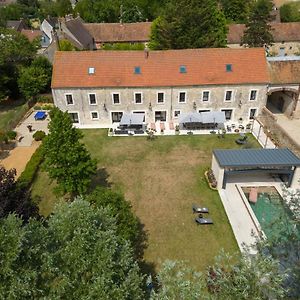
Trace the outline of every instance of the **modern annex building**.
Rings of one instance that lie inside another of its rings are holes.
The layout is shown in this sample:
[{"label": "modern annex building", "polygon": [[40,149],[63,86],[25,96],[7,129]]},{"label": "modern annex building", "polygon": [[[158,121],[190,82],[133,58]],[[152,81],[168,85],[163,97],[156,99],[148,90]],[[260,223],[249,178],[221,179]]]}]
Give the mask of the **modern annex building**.
[{"label": "modern annex building", "polygon": [[221,49],[199,49],[156,51],[100,51],[64,52],[56,52],[53,70],[52,87],[54,102],[61,110],[69,112],[74,122],[78,127],[93,128],[108,127],[114,122],[120,122],[123,113],[144,113],[146,123],[160,121],[177,123],[180,114],[184,113],[214,111],[224,111],[227,121],[234,122],[241,119],[246,122],[258,114],[267,103],[270,80],[269,64],[266,59],[264,48],[240,49],[219,48]]}]

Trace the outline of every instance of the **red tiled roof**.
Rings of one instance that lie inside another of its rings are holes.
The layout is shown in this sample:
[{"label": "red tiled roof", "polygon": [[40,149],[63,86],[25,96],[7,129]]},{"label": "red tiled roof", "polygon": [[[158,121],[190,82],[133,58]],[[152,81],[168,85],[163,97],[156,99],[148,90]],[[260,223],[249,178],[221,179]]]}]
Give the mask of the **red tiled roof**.
[{"label": "red tiled roof", "polygon": [[[61,52],[57,51],[55,55],[52,82],[52,88],[83,87],[141,87],[176,86],[208,85],[215,84],[231,84],[264,83],[269,82],[269,77],[264,49],[260,48],[243,49],[218,48],[214,49],[196,49],[182,50],[150,51],[147,59],[144,51],[101,51]],[[89,66],[95,68],[95,74],[89,76],[88,71]],[[134,74],[134,67],[140,66],[141,74]],[[232,72],[226,72],[226,64],[232,64]],[[180,73],[179,69],[181,65],[186,66],[186,73]]]},{"label": "red tiled roof", "polygon": [[89,32],[93,36],[96,43],[115,42],[145,42],[149,41],[150,37],[151,26],[152,22],[141,22],[137,23],[85,23],[84,25]]},{"label": "red tiled roof", "polygon": [[22,29],[21,32],[21,34],[25,35],[29,40],[30,41],[32,42],[35,38],[40,37],[41,37],[42,33],[40,30],[30,30]]},{"label": "red tiled roof", "polygon": [[[272,30],[272,34],[274,39],[274,42],[280,42],[284,41],[287,42],[296,41],[300,41],[300,22],[292,22],[288,23],[271,23]],[[240,44],[245,29],[245,25],[243,24],[230,24],[229,27],[227,38],[228,44]]]}]

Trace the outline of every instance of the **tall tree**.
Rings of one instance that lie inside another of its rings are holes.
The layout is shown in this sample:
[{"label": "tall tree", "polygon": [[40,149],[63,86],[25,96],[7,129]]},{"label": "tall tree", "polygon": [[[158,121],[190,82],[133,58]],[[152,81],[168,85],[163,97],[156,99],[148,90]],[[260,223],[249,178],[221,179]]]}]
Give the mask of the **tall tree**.
[{"label": "tall tree", "polygon": [[170,0],[167,4],[160,18],[153,23],[149,47],[153,49],[171,49],[198,48],[221,47],[226,47],[226,34],[227,30],[225,17],[220,9],[216,0],[209,0],[205,1],[199,0]]},{"label": "tall tree", "polygon": [[43,142],[45,153],[45,168],[50,178],[57,180],[58,188],[62,193],[69,193],[73,195],[76,195],[85,193],[91,181],[91,175],[95,173],[96,169],[96,161],[91,159],[90,155],[84,145],[79,141],[83,136],[80,130],[74,127],[70,117],[68,113],[60,111],[58,108],[54,108],[51,112],[51,120],[48,127],[50,132]]},{"label": "tall tree", "polygon": [[241,23],[245,23],[249,14],[251,4],[253,3],[253,0],[221,0],[221,4],[226,18],[229,22]]},{"label": "tall tree", "polygon": [[271,19],[270,13],[272,8],[272,4],[271,0],[257,0],[253,5],[251,9],[250,15],[248,20],[246,23],[246,29],[242,38],[242,44],[251,47],[261,47],[271,45],[273,41],[273,37],[271,31],[272,29],[269,23]]},{"label": "tall tree", "polygon": [[91,207],[88,202],[78,199],[71,203],[61,203],[50,217],[45,225],[41,221],[33,220],[21,227],[21,221],[15,216],[11,215],[6,219],[0,220],[0,299],[6,299],[131,299],[143,299],[143,293],[141,287],[143,278],[140,274],[138,266],[133,258],[131,246],[116,233],[115,221],[108,209]]},{"label": "tall tree", "polygon": [[0,218],[3,218],[12,213],[14,213],[19,216],[23,218],[24,221],[27,221],[30,217],[34,217],[38,216],[38,207],[32,201],[30,197],[28,192],[18,186],[15,180],[16,173],[16,169],[6,170],[4,167],[0,166]]}]

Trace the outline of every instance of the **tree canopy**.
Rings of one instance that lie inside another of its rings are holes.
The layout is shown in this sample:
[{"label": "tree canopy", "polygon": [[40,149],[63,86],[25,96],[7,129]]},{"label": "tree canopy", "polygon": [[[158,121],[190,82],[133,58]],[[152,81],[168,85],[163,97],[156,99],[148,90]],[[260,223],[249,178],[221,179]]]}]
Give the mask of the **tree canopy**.
[{"label": "tree canopy", "polygon": [[141,287],[143,278],[140,273],[137,263],[133,259],[131,247],[128,242],[118,236],[114,219],[108,209],[92,207],[84,200],[77,199],[70,204],[60,203],[45,225],[40,221],[32,220],[23,226],[21,220],[13,215],[0,221],[0,299],[129,299],[143,299],[143,293]]},{"label": "tree canopy", "polygon": [[153,22],[152,27],[149,47],[154,50],[165,49],[205,48],[214,47],[226,47],[226,36],[227,30],[225,17],[220,9],[216,0],[209,0],[205,1],[197,0],[170,0],[167,4],[160,17]]},{"label": "tree canopy", "polygon": [[226,18],[228,22],[242,23],[246,23],[249,14],[250,8],[254,1],[252,0],[221,0],[221,4]]},{"label": "tree canopy", "polygon": [[272,2],[269,0],[257,0],[252,7],[248,21],[246,23],[246,29],[242,38],[242,43],[250,47],[261,47],[271,45],[273,41],[273,37],[271,31],[271,26],[269,23],[271,19],[270,13],[272,8]]},{"label": "tree canopy", "polygon": [[73,124],[68,113],[60,111],[58,108],[54,108],[51,112],[51,120],[48,127],[49,129],[49,133],[43,142],[45,157],[45,169],[48,173],[49,177],[57,182],[59,191],[63,193],[69,193],[73,195],[84,194],[87,190],[91,181],[91,175],[96,172],[96,161],[92,160],[89,153],[83,144],[79,141],[83,136],[79,129],[73,127]]}]

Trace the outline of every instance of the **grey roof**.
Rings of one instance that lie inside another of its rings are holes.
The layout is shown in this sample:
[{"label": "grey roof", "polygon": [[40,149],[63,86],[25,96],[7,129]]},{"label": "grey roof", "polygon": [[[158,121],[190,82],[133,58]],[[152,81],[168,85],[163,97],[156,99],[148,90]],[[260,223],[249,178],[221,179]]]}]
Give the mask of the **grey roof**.
[{"label": "grey roof", "polygon": [[26,27],[23,20],[8,20],[6,24],[7,28],[15,29],[17,31],[21,31],[21,29]]},{"label": "grey roof", "polygon": [[143,123],[144,118],[145,114],[143,113],[134,113],[130,114],[124,113],[121,119],[120,124],[121,125],[142,125]]},{"label": "grey roof", "polygon": [[210,123],[224,123],[225,121],[225,113],[223,112],[216,111],[213,111],[209,112],[203,112],[199,113],[195,112],[189,113],[183,113],[179,115],[179,123],[201,123],[205,124]]},{"label": "grey roof", "polygon": [[221,167],[270,167],[293,166],[300,166],[300,160],[293,152],[286,148],[284,149],[246,149],[224,150],[213,150],[213,153]]}]

